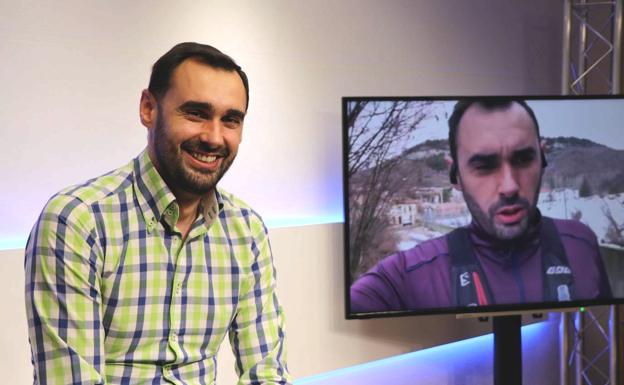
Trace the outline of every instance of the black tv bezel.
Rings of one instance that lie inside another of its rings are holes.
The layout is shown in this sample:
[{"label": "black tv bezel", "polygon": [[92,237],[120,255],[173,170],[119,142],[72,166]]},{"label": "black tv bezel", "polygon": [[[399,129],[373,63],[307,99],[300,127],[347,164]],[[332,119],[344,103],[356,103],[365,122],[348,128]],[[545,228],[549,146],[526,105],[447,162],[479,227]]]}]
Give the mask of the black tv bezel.
[{"label": "black tv bezel", "polygon": [[582,300],[566,302],[545,302],[490,305],[492,306],[431,308],[420,310],[404,310],[357,313],[351,312],[350,287],[352,283],[350,279],[349,210],[349,189],[347,156],[348,150],[347,106],[349,102],[357,101],[455,101],[459,99],[508,98],[530,101],[547,100],[624,100],[624,95],[467,95],[457,96],[446,95],[442,96],[345,96],[341,98],[342,132],[343,215],[344,219],[343,232],[343,240],[344,253],[343,258],[345,319],[363,319],[450,314],[479,317],[499,313],[540,313],[546,311],[572,311],[576,308],[595,306],[624,304],[624,298]]}]

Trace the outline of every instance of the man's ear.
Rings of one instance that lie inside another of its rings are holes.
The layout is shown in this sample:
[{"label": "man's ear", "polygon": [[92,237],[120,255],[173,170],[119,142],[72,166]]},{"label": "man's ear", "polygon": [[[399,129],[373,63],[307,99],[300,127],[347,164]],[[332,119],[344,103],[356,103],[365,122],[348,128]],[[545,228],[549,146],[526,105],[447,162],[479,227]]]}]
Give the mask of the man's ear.
[{"label": "man's ear", "polygon": [[449,155],[445,155],[444,158],[447,164],[447,166],[449,170],[450,181],[454,188],[460,191],[461,191],[461,185],[457,166],[453,160]]},{"label": "man's ear", "polygon": [[461,179],[458,173],[457,176],[456,183],[453,184],[453,188],[459,191],[463,191],[461,180]]},{"label": "man's ear", "polygon": [[547,149],[546,145],[546,141],[542,139],[540,142],[540,154],[542,165],[542,171],[543,173],[546,166],[547,166],[546,153],[546,149]]},{"label": "man's ear", "polygon": [[149,90],[145,89],[142,92],[140,102],[140,108],[139,110],[141,123],[147,128],[150,129],[155,126],[158,114],[158,104],[155,98]]}]

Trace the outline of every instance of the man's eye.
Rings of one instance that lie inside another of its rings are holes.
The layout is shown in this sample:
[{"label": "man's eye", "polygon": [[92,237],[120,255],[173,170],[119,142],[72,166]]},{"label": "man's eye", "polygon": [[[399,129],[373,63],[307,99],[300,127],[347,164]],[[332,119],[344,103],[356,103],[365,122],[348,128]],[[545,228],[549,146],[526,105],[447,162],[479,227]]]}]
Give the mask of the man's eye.
[{"label": "man's eye", "polygon": [[234,125],[237,125],[241,123],[241,119],[237,117],[231,116],[226,116],[223,118],[223,122]]},{"label": "man's eye", "polygon": [[492,171],[496,168],[496,164],[490,163],[477,163],[479,164],[475,164],[474,167],[477,171],[482,172],[487,172]]},{"label": "man's eye", "polygon": [[517,156],[513,159],[513,162],[514,166],[521,167],[527,166],[531,164],[535,159],[535,154],[533,153],[528,153],[524,154],[521,154]]},{"label": "man's eye", "polygon": [[201,119],[205,119],[206,117],[205,113],[201,111],[197,110],[187,110],[186,112],[185,110],[185,115],[193,119],[197,119],[195,120]]},{"label": "man's eye", "polygon": [[493,170],[496,165],[492,163],[476,163],[474,167],[478,170]]}]

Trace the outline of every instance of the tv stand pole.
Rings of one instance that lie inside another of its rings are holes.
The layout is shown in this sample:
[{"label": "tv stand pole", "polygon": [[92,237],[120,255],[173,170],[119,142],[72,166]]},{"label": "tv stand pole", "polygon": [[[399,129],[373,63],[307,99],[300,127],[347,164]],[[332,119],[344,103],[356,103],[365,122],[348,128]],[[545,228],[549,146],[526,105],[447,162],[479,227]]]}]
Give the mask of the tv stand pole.
[{"label": "tv stand pole", "polygon": [[506,316],[493,316],[493,323],[494,345],[494,385],[522,385],[522,360],[521,337],[521,315],[508,315]]}]

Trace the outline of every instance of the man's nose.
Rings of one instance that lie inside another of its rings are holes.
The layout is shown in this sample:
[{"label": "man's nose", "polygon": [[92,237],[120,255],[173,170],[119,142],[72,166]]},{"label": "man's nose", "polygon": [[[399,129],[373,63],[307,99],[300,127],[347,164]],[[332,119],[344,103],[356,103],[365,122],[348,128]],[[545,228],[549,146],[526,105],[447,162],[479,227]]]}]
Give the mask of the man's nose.
[{"label": "man's nose", "polygon": [[223,145],[224,141],[223,136],[223,130],[224,128],[221,121],[218,119],[211,119],[204,122],[202,126],[202,130],[199,137],[203,142],[213,145]]},{"label": "man's nose", "polygon": [[500,179],[499,186],[499,192],[501,196],[508,197],[513,196],[517,194],[519,190],[519,187],[514,170],[513,168],[508,165],[504,165],[501,169]]}]

